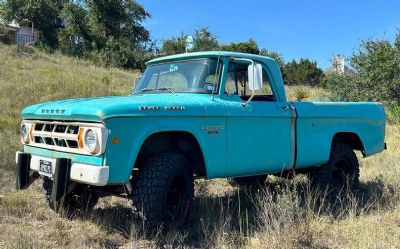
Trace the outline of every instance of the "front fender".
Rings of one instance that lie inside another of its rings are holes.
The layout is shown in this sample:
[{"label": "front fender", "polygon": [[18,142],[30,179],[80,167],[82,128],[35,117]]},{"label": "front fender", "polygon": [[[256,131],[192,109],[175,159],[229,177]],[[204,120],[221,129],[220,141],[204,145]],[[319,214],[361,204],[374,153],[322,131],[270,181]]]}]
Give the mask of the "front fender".
[{"label": "front fender", "polygon": [[221,177],[225,175],[226,164],[225,149],[225,145],[226,139],[225,130],[220,130],[217,135],[208,135],[207,131],[202,130],[201,127],[207,125],[220,125],[225,127],[225,119],[221,118],[207,117],[170,117],[166,118],[154,117],[142,117],[140,118],[117,118],[106,120],[106,125],[110,131],[110,135],[106,150],[106,162],[110,169],[109,183],[114,184],[124,183],[128,182],[137,157],[143,144],[149,136],[155,133],[173,131],[181,131],[191,133],[196,139],[199,144],[203,154],[207,174],[207,178]]}]

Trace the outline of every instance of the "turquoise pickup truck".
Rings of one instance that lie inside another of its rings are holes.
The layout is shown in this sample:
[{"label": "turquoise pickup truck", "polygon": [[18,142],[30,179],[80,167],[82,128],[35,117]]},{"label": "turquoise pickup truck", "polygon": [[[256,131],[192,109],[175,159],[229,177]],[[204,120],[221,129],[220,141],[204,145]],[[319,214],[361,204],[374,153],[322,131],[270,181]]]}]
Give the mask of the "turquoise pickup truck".
[{"label": "turquoise pickup truck", "polygon": [[24,150],[16,152],[17,172],[17,189],[26,189],[37,178],[42,178],[46,198],[51,209],[75,212],[94,208],[100,197],[113,195],[131,199],[133,204],[132,208],[150,229],[162,223],[182,226],[189,216],[194,196],[194,179],[230,178],[241,184],[256,182],[269,174],[285,175],[290,172],[307,173],[313,184],[328,187],[357,186],[359,179],[359,165],[354,150],[360,151],[365,158],[385,150],[385,113],[382,103],[305,102],[287,102],[281,73],[277,62],[271,58],[249,54],[214,51],[182,54],[153,59],[147,63],[147,68],[129,95],[63,100],[29,106],[22,111],[21,138]]}]

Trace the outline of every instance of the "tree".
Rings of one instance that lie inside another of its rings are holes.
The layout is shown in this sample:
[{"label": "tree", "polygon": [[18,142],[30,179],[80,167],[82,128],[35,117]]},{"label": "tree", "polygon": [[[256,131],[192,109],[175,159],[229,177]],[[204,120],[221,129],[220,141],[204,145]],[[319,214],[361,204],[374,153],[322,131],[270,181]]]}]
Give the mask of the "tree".
[{"label": "tree", "polygon": [[0,42],[4,43],[8,43],[9,42],[9,38],[8,33],[6,29],[6,27],[0,20]]},{"label": "tree", "polygon": [[88,11],[89,19],[90,17],[89,23],[93,35],[96,36],[96,45],[102,48],[105,44],[108,38],[117,39],[121,38],[130,40],[133,44],[135,46],[150,40],[150,34],[141,23],[151,16],[140,4],[133,0],[85,0],[85,6]]},{"label": "tree", "polygon": [[94,38],[91,32],[90,27],[88,24],[90,20],[87,13],[87,10],[80,5],[71,3],[66,3],[62,11],[61,16],[62,20],[66,23],[65,27],[59,31],[58,38],[60,46],[61,51],[67,54],[81,57],[83,56],[87,56],[93,48],[92,45]]},{"label": "tree", "polygon": [[42,41],[47,45],[53,48],[57,46],[57,34],[56,30],[57,28],[55,24],[58,17],[59,17],[60,11],[59,1],[51,0],[40,0],[36,1],[30,0],[5,0],[0,2],[0,15],[3,20],[7,22],[15,21],[21,25],[25,25],[32,26],[38,29],[41,33],[42,37]]},{"label": "tree", "polygon": [[400,106],[400,32],[397,32],[394,44],[387,40],[366,40],[362,42],[357,50],[353,54],[350,59],[350,65],[352,70],[351,74],[342,76],[335,74],[328,75],[327,86],[336,96],[344,100],[363,101],[380,101],[392,106]]},{"label": "tree", "polygon": [[150,58],[152,54],[151,51],[154,46],[150,41],[150,34],[141,23],[151,16],[140,4],[133,0],[84,0],[65,4],[61,14],[61,16],[65,23],[65,27],[59,33],[60,48],[66,53],[77,56],[87,56],[103,65],[130,68],[140,68],[144,66],[143,58]]},{"label": "tree", "polygon": [[279,53],[275,52],[271,52],[265,48],[259,49],[257,42],[252,39],[249,39],[248,41],[225,44],[224,44],[220,46],[221,50],[226,51],[238,52],[247,53],[265,56],[275,59],[277,61],[281,68],[283,68],[284,64],[285,63],[283,58]]},{"label": "tree", "polygon": [[285,62],[281,54],[280,54],[276,52],[271,52],[264,48],[262,49],[261,49],[259,54],[263,56],[266,56],[275,59],[278,63],[281,68],[281,70],[283,70],[285,65]]},{"label": "tree", "polygon": [[283,76],[285,84],[290,85],[303,85],[318,86],[324,76],[323,71],[317,67],[317,63],[308,59],[302,59],[298,62],[294,60],[287,63],[283,68]]},{"label": "tree", "polygon": [[195,30],[194,35],[194,40],[195,46],[194,50],[197,51],[206,51],[217,50],[219,46],[218,38],[213,34],[211,32],[206,26],[205,28],[200,28]]},{"label": "tree", "polygon": [[[219,47],[218,39],[207,27],[203,27],[195,30],[193,35],[194,39],[194,49],[190,52],[204,51],[217,50]],[[162,46],[161,50],[161,54],[166,55],[185,53],[186,49],[186,39],[188,35],[182,32],[178,37],[174,37],[164,40]]]},{"label": "tree", "polygon": [[143,69],[145,66],[145,62],[153,58],[153,54],[151,49],[132,46],[131,41],[126,38],[115,39],[111,36],[107,41],[104,48],[99,51],[94,51],[91,55],[91,59],[103,65],[114,67],[119,67],[139,69]]},{"label": "tree", "polygon": [[168,55],[184,53],[185,51],[186,44],[185,43],[187,35],[185,35],[182,31],[181,34],[177,37],[175,37],[167,39],[164,40],[162,45],[161,52],[162,55]]},{"label": "tree", "polygon": [[0,16],[7,22],[15,21],[22,25],[32,25],[41,32],[43,43],[53,48],[59,48],[68,55],[91,58],[104,65],[124,67],[136,67],[143,66],[143,58],[148,58],[152,54],[151,49],[155,46],[150,41],[150,34],[141,23],[151,16],[142,6],[134,0],[0,0]]},{"label": "tree", "polygon": [[221,50],[226,51],[238,52],[254,54],[260,54],[260,49],[259,51],[258,44],[252,39],[247,40],[249,41],[242,42],[238,42],[234,43],[234,42],[228,44],[224,44],[220,46]]}]

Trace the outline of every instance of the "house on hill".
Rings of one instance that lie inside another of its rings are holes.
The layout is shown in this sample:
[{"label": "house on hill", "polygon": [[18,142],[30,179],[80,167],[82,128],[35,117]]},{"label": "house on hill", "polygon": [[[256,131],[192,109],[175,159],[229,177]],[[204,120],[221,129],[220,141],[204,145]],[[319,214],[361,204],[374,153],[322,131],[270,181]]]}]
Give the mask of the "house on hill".
[{"label": "house on hill", "polygon": [[20,25],[17,23],[13,21],[14,22],[5,25],[6,29],[8,32],[9,38],[11,43],[19,45],[29,44],[33,44],[39,41],[39,32],[36,28]]},{"label": "house on hill", "polygon": [[332,66],[325,70],[325,73],[333,73],[331,72],[337,73],[342,75],[351,73],[351,69],[346,65],[345,64],[345,59],[343,56],[337,55],[338,56],[334,56],[332,60]]}]

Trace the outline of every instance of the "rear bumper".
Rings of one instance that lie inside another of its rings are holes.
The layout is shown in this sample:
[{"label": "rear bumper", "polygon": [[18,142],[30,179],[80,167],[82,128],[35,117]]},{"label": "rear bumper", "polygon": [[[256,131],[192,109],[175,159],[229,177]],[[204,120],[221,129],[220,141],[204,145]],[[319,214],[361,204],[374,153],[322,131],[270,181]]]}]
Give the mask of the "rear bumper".
[{"label": "rear bumper", "polygon": [[[69,175],[69,180],[96,186],[103,186],[107,185],[109,177],[109,166],[99,166],[87,164],[79,163],[71,163]],[[55,158],[51,158],[34,155],[31,155],[28,162],[30,170],[51,178],[55,173],[57,165],[56,163],[57,159]],[[52,174],[47,174],[39,172],[40,165],[40,161],[44,161],[51,162],[52,168]],[[16,162],[18,166],[19,162],[18,161],[20,157],[18,155],[23,152],[18,151],[16,154]]]}]

